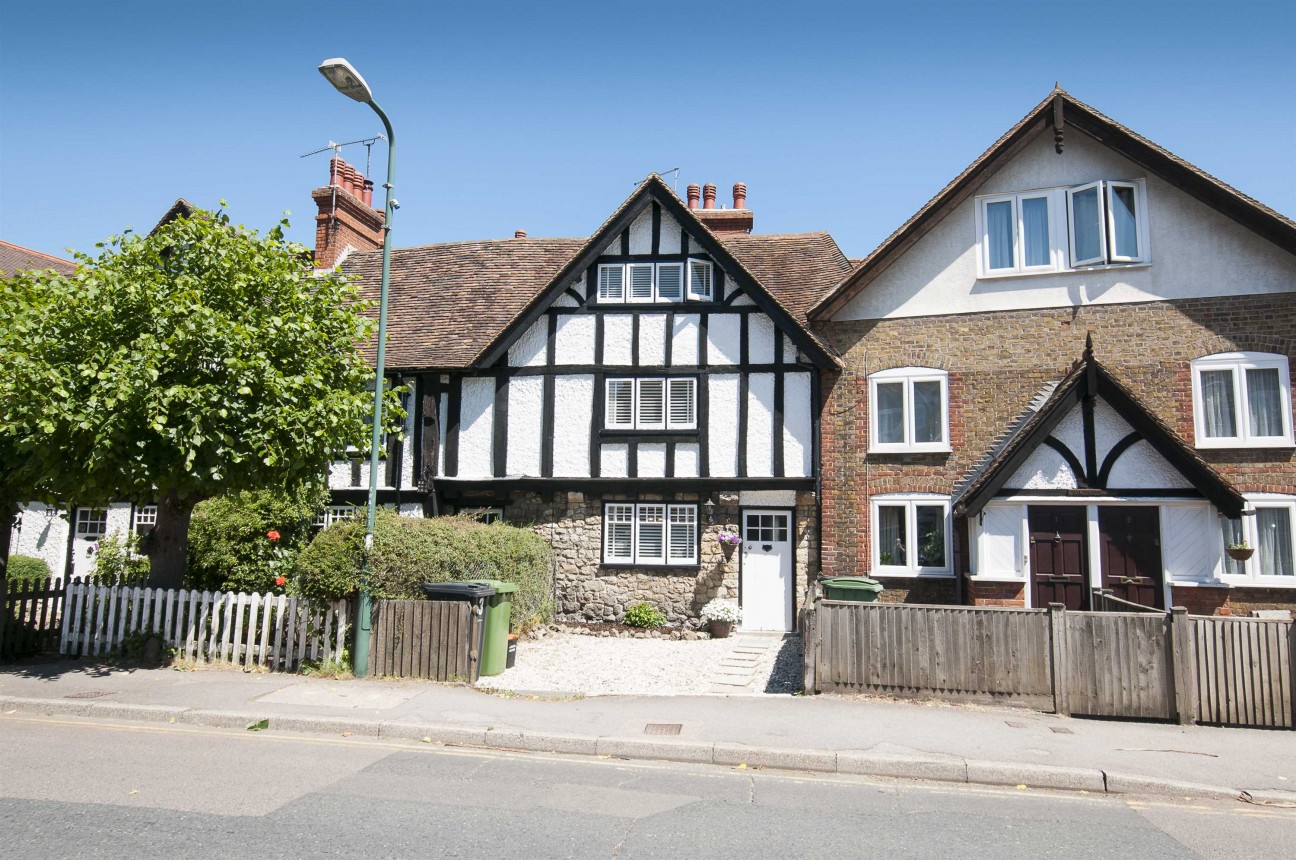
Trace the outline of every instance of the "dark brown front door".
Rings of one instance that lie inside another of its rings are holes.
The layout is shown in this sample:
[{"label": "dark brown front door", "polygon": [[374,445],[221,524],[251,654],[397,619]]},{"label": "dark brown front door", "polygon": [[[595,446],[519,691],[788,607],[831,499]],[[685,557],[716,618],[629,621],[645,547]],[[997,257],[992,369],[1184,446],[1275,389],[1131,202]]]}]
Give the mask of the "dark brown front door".
[{"label": "dark brown front door", "polygon": [[1062,603],[1070,610],[1088,610],[1090,606],[1086,533],[1086,509],[1082,506],[1030,506],[1028,510],[1032,579],[1032,604],[1037,607],[1045,607],[1051,603]]},{"label": "dark brown front door", "polygon": [[1159,533],[1159,510],[1155,507],[1099,507],[1100,555],[1102,587],[1111,590],[1116,597],[1149,607],[1164,608],[1163,569]]}]

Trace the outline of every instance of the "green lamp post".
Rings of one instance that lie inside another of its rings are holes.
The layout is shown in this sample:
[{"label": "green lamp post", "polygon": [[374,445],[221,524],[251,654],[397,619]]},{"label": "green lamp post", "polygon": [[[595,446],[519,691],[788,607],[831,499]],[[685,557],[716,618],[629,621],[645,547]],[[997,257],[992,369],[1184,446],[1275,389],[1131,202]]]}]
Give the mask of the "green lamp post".
[{"label": "green lamp post", "polygon": [[395,138],[390,120],[373,98],[371,89],[356,69],[344,58],[330,58],[321,64],[318,69],[340,93],[356,101],[366,104],[378,115],[384,126],[388,144],[387,175],[385,188],[385,211],[378,336],[371,434],[371,446],[364,558],[361,573],[353,672],[356,677],[367,675],[372,626],[371,565],[376,512],[383,405],[386,336],[393,213],[400,204],[393,198]]}]

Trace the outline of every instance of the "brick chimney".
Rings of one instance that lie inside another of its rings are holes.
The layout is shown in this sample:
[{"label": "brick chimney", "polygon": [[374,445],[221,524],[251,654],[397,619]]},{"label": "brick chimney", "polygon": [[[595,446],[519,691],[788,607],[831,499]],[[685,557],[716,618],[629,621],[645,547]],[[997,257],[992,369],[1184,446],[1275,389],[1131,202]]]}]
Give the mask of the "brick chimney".
[{"label": "brick chimney", "polygon": [[715,208],[716,186],[708,182],[702,187],[703,208],[696,208],[694,193],[695,186],[689,186],[689,207],[698,218],[714,233],[721,235],[751,234],[754,224],[754,214],[747,206],[747,189],[745,183],[739,182],[733,185],[733,208]]},{"label": "brick chimney", "polygon": [[384,213],[372,208],[373,182],[341,158],[335,157],[329,161],[330,170],[329,185],[312,191],[311,196],[318,206],[316,243],[314,257],[315,267],[320,269],[333,268],[348,252],[376,250],[382,248]]}]

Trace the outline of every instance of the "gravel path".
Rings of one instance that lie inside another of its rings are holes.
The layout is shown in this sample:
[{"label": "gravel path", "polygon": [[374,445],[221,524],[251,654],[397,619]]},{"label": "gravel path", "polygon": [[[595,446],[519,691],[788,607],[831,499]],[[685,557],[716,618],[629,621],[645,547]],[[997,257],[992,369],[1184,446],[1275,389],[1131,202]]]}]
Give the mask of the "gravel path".
[{"label": "gravel path", "polygon": [[516,665],[501,675],[481,679],[479,688],[519,691],[582,693],[588,695],[699,695],[715,692],[715,681],[721,671],[721,664],[740,644],[755,642],[770,646],[767,656],[761,659],[749,693],[789,693],[799,688],[799,677],[791,651],[794,644],[799,655],[799,641],[794,637],[781,644],[769,637],[737,636],[722,640],[679,641],[585,636],[559,633],[539,640],[523,640],[519,646]]}]

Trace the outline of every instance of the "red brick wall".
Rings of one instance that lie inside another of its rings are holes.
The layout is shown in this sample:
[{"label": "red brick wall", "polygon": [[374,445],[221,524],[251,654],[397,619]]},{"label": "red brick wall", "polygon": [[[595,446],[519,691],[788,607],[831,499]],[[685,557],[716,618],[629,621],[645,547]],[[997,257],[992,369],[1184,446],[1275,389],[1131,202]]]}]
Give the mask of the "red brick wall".
[{"label": "red brick wall", "polygon": [[1026,603],[1025,583],[999,582],[978,582],[971,580],[966,580],[967,594],[967,603],[975,605],[1025,607]]},{"label": "red brick wall", "polygon": [[[821,325],[820,330],[845,359],[843,371],[825,376],[821,418],[823,487],[823,554],[825,575],[867,574],[869,567],[869,498],[878,493],[913,492],[949,493],[972,466],[979,462],[1045,383],[1058,380],[1083,352],[1086,333],[1093,332],[1095,356],[1149,408],[1191,444],[1193,436],[1190,361],[1204,355],[1239,350],[1279,353],[1296,358],[1296,293],[897,319],[838,322]],[[868,456],[868,374],[909,365],[942,368],[949,373],[951,453]],[[1290,449],[1204,450],[1200,454],[1244,492],[1296,493],[1296,452]],[[965,569],[967,554],[957,553]]]},{"label": "red brick wall", "polygon": [[1230,615],[1249,616],[1253,609],[1283,609],[1296,612],[1296,590],[1286,589],[1242,587],[1236,588],[1197,587],[1172,586],[1172,605],[1185,607],[1192,615]]}]

